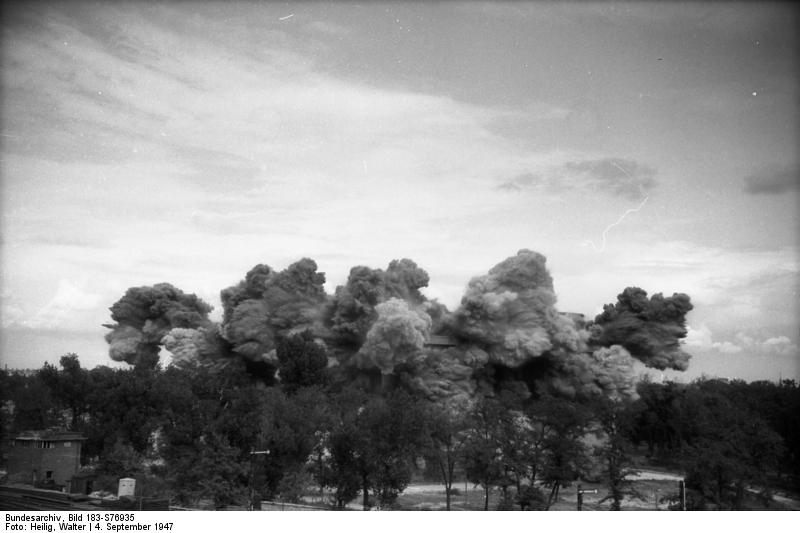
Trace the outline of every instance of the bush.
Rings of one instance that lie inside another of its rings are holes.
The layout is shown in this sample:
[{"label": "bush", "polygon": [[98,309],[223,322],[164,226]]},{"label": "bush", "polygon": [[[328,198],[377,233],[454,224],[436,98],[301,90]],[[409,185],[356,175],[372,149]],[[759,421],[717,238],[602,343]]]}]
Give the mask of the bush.
[{"label": "bush", "polygon": [[285,473],[280,482],[277,489],[281,501],[289,503],[300,503],[308,488],[313,483],[313,476],[304,470],[299,470],[293,470]]},{"label": "bush", "polygon": [[521,510],[530,510],[532,511],[547,510],[547,497],[541,489],[528,485],[524,485],[517,495],[515,503],[520,506]]}]

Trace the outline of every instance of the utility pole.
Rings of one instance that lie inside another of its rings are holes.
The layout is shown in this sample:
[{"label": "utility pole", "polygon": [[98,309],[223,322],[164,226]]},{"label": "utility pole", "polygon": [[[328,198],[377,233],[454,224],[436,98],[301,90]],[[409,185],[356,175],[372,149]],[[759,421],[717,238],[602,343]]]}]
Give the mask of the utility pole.
[{"label": "utility pole", "polygon": [[582,485],[578,484],[577,487],[577,510],[580,511],[582,510],[583,500],[583,494],[588,493],[597,494],[598,490],[596,489],[591,489],[583,490]]}]

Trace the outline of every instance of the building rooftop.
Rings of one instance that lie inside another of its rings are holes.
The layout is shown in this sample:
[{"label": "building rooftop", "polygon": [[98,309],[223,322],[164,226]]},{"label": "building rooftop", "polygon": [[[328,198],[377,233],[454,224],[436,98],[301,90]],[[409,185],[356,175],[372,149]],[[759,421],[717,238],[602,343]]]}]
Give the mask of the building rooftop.
[{"label": "building rooftop", "polygon": [[48,429],[44,430],[34,430],[24,431],[15,436],[13,440],[34,441],[80,441],[87,440],[85,436],[79,432],[75,432],[55,429]]}]

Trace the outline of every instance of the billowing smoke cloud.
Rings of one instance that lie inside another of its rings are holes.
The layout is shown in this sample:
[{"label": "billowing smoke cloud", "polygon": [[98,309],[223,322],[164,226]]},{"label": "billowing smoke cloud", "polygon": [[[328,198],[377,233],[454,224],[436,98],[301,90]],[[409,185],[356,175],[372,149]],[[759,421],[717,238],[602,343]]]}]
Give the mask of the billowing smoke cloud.
[{"label": "billowing smoke cloud", "polygon": [[426,271],[418,267],[416,263],[409,259],[391,260],[384,277],[387,296],[393,298],[399,298],[407,301],[413,304],[420,304],[426,299],[419,290],[428,286],[429,280],[429,276]]},{"label": "billowing smoke cloud", "polygon": [[208,314],[213,308],[193,294],[186,294],[166,282],[157,285],[132,288],[110,308],[112,318],[117,324],[107,325],[111,330],[105,337],[109,345],[109,354],[112,359],[133,364],[154,365],[157,361],[164,336],[174,328],[194,329],[210,325]]},{"label": "billowing smoke cloud", "polygon": [[349,345],[357,350],[366,340],[367,333],[377,317],[375,306],[392,298],[398,298],[415,305],[425,303],[425,297],[419,290],[428,285],[429,275],[409,259],[393,260],[386,271],[360,266],[352,268],[346,284],[337,288],[330,323],[336,342],[343,345]]},{"label": "billowing smoke cloud", "polygon": [[541,254],[528,250],[522,250],[515,256],[507,259],[491,269],[487,275],[474,278],[469,284],[460,306],[453,316],[453,329],[456,336],[463,341],[476,345],[487,352],[491,362],[511,367],[518,367],[531,359],[553,350],[577,351],[582,340],[573,322],[556,311],[552,279],[545,266],[546,260]]},{"label": "billowing smoke cloud", "polygon": [[266,265],[260,264],[249,271],[240,283],[221,292],[224,311],[222,329],[223,336],[231,345],[233,352],[251,361],[273,360],[278,339],[291,333],[309,330],[318,334],[322,332],[322,311],[327,300],[327,296],[324,290],[325,274],[317,272],[317,265],[313,260],[304,258],[280,272],[276,272]]},{"label": "billowing smoke cloud", "polygon": [[641,361],[647,366],[661,370],[667,369],[684,370],[688,367],[690,355],[682,350],[680,342],[687,334],[686,323],[686,315],[693,307],[687,294],[677,293],[665,298],[661,293],[655,294],[649,300],[645,291],[636,287],[629,287],[619,294],[617,304],[605,304],[603,313],[596,317],[591,340],[593,344],[607,347],[616,344],[623,346],[632,356]]},{"label": "billowing smoke cloud", "polygon": [[164,347],[172,354],[173,362],[218,359],[226,355],[229,350],[229,344],[222,337],[216,324],[196,329],[182,328],[173,328],[162,339]]},{"label": "billowing smoke cloud", "polygon": [[551,391],[571,398],[578,397],[585,399],[600,395],[616,400],[625,399],[632,399],[636,397],[636,381],[633,371],[633,359],[626,349],[616,344],[608,348],[601,348],[591,353],[566,353],[556,361],[554,367],[556,372],[552,374],[545,380],[539,380],[538,386],[547,388]]},{"label": "billowing smoke cloud", "polygon": [[475,397],[478,386],[474,376],[476,371],[484,367],[489,361],[489,357],[486,352],[476,347],[467,348],[427,349],[417,373],[409,379],[411,388],[421,394],[428,399],[445,408],[449,406],[466,406]]},{"label": "billowing smoke cloud", "polygon": [[222,291],[223,323],[213,325],[207,318],[210,307],[193,295],[188,295],[167,284],[130,289],[111,309],[115,323],[107,337],[111,358],[136,363],[157,361],[161,345],[172,352],[175,361],[240,356],[251,373],[272,384],[277,366],[276,347],[281,338],[304,331],[326,345],[346,375],[376,377],[379,370],[382,386],[405,386],[436,402],[459,404],[482,394],[524,389],[523,394],[552,393],[584,399],[600,394],[613,398],[634,397],[633,358],[653,368],[685,370],[690,356],[681,350],[680,340],[686,336],[685,315],[693,308],[687,295],[678,293],[667,299],[658,293],[651,298],[640,288],[628,288],[587,327],[581,317],[557,312],[553,283],[544,255],[523,249],[470,282],[459,307],[452,315],[441,303],[427,300],[420,290],[428,285],[429,275],[410,259],[393,260],[385,271],[364,266],[353,267],[345,285],[338,287],[333,298],[324,293],[325,276],[311,259],[302,259],[279,273],[263,263],[252,268],[241,282]]},{"label": "billowing smoke cloud", "polygon": [[429,334],[432,321],[429,315],[423,311],[417,310],[409,306],[407,302],[398,298],[393,298],[376,306],[377,318],[367,334],[366,340],[357,355],[357,364],[362,367],[368,368],[372,366],[379,368],[382,374],[392,374],[397,365],[408,364],[421,357],[425,341]]}]

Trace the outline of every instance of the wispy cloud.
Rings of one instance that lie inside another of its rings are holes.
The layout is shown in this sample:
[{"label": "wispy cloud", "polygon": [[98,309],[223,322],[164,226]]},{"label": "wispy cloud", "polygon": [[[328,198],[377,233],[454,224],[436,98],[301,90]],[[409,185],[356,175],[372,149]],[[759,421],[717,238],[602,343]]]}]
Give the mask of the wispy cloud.
[{"label": "wispy cloud", "polygon": [[610,158],[602,158],[567,161],[557,166],[533,172],[524,173],[500,183],[496,188],[507,191],[524,191],[529,189],[556,194],[562,193],[566,191],[581,190],[634,200],[640,200],[656,186],[656,170],[648,165],[630,159]]},{"label": "wispy cloud", "polygon": [[742,332],[737,332],[730,340],[716,341],[710,329],[705,323],[696,328],[689,327],[685,343],[690,352],[702,353],[710,351],[722,354],[743,354],[751,357],[760,356],[783,356],[800,355],[797,344],[788,337],[783,335],[766,338],[755,338]]}]

